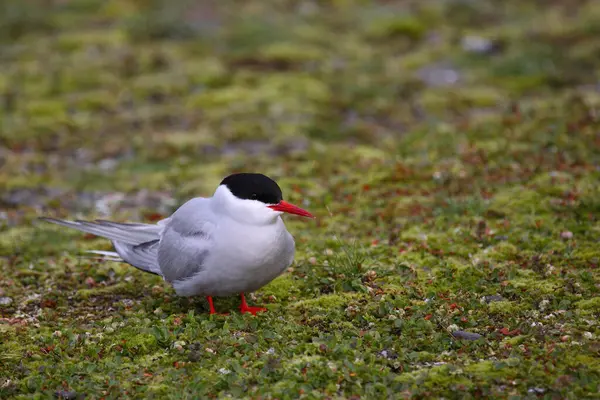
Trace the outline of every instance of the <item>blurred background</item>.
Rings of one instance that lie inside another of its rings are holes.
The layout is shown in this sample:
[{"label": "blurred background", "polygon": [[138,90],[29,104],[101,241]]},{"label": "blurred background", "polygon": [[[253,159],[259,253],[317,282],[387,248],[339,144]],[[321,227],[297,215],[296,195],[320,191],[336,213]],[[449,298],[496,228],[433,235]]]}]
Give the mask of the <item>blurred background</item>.
[{"label": "blurred background", "polygon": [[[432,151],[458,151],[471,140],[465,132],[474,124],[490,129],[485,121],[502,119],[521,101],[521,107],[567,94],[597,98],[600,60],[600,8],[595,1],[493,1],[489,0],[391,1],[338,1],[78,0],[4,0],[0,6],[0,184],[1,224],[15,225],[21,222],[23,207],[50,208],[59,212],[131,213],[130,218],[143,218],[141,214],[165,213],[184,198],[197,195],[209,195],[222,176],[240,170],[260,170],[284,181],[284,187],[300,182],[306,190],[316,185],[315,197],[327,195],[317,187],[337,179],[329,174],[344,164],[344,147],[364,146],[388,159]],[[429,136],[428,146],[410,144],[411,139]]]}]

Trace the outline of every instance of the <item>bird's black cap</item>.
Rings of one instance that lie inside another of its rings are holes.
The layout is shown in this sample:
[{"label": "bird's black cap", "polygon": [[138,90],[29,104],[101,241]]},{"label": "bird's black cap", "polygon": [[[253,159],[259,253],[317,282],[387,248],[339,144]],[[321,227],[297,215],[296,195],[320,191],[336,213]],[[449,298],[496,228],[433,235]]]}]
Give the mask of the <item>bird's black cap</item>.
[{"label": "bird's black cap", "polygon": [[262,174],[254,173],[240,173],[233,174],[224,178],[220,185],[224,185],[237,197],[241,199],[246,199],[257,200],[267,204],[278,204],[283,198],[282,191],[276,182],[270,178]]}]

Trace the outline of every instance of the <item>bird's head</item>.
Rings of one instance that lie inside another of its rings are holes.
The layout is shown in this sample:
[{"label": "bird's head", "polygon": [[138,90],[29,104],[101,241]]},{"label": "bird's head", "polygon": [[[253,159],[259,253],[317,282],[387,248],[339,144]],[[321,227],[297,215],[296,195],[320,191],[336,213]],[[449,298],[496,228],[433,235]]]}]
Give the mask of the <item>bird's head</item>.
[{"label": "bird's head", "polygon": [[256,225],[263,225],[275,222],[280,215],[284,213],[293,214],[305,217],[314,218],[311,213],[297,206],[283,200],[282,191],[276,182],[263,174],[251,173],[238,173],[226,177],[220,184],[215,193],[215,197],[222,212],[241,222]]}]

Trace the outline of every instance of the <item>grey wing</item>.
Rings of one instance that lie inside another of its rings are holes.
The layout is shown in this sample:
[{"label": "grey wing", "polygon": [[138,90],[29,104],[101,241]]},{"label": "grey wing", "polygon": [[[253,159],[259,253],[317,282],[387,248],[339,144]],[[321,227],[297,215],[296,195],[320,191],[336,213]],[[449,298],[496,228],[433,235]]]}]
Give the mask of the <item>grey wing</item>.
[{"label": "grey wing", "polygon": [[205,199],[195,199],[183,205],[180,209],[176,211],[165,226],[158,249],[158,262],[162,274],[167,282],[172,282],[189,278],[203,270],[205,261],[209,254],[212,242],[212,234],[216,225],[212,222],[211,214],[207,213]]},{"label": "grey wing", "polygon": [[137,245],[132,245],[114,241],[113,244],[118,255],[126,262],[142,270],[158,275],[162,276],[158,261],[158,252],[160,241],[158,238],[147,242],[141,243]]}]

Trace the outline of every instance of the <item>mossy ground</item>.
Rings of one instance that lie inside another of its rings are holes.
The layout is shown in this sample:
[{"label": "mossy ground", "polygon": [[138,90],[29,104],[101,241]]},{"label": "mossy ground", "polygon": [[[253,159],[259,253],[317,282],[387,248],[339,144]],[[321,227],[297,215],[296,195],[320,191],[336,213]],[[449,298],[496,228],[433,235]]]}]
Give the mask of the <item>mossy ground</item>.
[{"label": "mossy ground", "polygon": [[[600,388],[600,3],[593,1],[244,1],[81,0],[77,1],[6,1],[0,5],[0,398],[84,397],[89,398],[436,398],[593,398]],[[236,313],[237,298],[217,299],[217,307],[230,316],[208,316],[205,301],[180,299],[160,279],[125,265],[81,258],[83,249],[111,249],[107,241],[35,222],[38,215],[152,221],[193,196],[210,195],[223,175],[240,170],[259,170],[279,180],[288,199],[318,215],[316,222],[286,218],[298,244],[294,268],[255,294],[252,304],[265,304],[271,311],[255,317]]]}]

